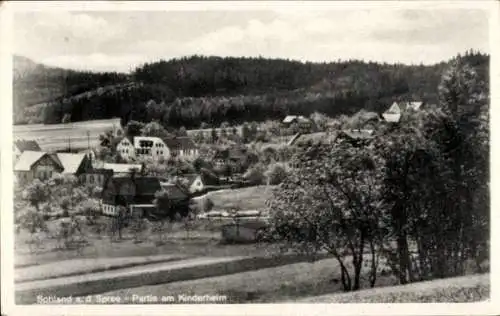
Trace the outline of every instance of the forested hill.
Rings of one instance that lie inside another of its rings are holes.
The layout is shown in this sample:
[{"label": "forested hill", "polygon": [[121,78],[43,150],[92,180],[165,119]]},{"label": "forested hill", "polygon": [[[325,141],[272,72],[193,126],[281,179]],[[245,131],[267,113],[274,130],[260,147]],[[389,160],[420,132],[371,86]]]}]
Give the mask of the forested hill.
[{"label": "forested hill", "polygon": [[[443,62],[432,66],[372,63],[354,60],[328,63],[305,63],[280,59],[248,58],[231,58],[192,56],[192,57],[149,63],[138,68],[131,74],[78,72],[46,67],[30,63],[16,57],[14,83],[16,123],[38,122],[57,123],[68,113],[73,121],[107,118],[117,116],[122,117],[125,122],[131,119],[146,121],[157,119],[169,127],[197,127],[203,122],[217,125],[224,121],[237,122],[280,118],[287,114],[309,114],[317,110],[332,116],[353,113],[362,108],[381,112],[392,100],[413,98],[436,103],[437,89],[441,75],[448,63]],[[480,53],[468,52],[465,57],[484,79],[488,79],[489,57]],[[26,69],[21,71],[16,67]]]}]

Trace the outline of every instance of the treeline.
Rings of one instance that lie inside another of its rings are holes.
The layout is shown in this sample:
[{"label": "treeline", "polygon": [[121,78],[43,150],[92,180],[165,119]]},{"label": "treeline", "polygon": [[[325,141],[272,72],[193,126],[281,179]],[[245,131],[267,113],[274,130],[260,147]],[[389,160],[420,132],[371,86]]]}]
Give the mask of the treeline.
[{"label": "treeline", "polygon": [[[131,120],[147,122],[156,119],[167,127],[197,128],[202,122],[218,126],[225,121],[235,124],[250,120],[278,119],[287,114],[297,114],[308,115],[316,111],[335,116],[342,114],[352,114],[362,109],[381,113],[394,99],[417,99],[437,104],[437,87],[441,74],[448,63],[427,66],[389,65],[355,60],[329,63],[304,63],[286,60],[257,58],[230,58],[193,56],[185,58],[149,63],[137,68],[130,77],[127,85],[123,85],[126,76],[118,74],[102,74],[91,80],[84,76],[91,74],[67,72],[67,86],[81,94],[67,92],[66,98],[58,98],[43,106],[25,110],[15,121],[58,123],[67,115],[74,121],[108,118],[116,116],[122,117],[125,123]],[[478,68],[478,74],[487,80],[489,56],[470,51],[464,55],[470,64]],[[85,85],[96,85],[101,89],[86,90]],[[79,79],[86,83],[78,84]]]}]

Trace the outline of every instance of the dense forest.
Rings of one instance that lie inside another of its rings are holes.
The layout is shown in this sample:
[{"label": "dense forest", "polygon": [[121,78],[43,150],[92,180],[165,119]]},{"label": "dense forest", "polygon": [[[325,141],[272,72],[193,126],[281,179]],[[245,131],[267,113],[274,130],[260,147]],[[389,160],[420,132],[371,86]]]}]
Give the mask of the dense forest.
[{"label": "dense forest", "polygon": [[[391,101],[403,99],[416,99],[431,103],[437,103],[437,88],[442,72],[450,62],[444,62],[430,66],[419,65],[385,64],[355,60],[324,63],[308,63],[279,59],[249,58],[231,58],[194,56],[144,64],[130,74],[80,72],[42,66],[19,56],[14,59],[14,120],[16,124],[37,123],[60,123],[64,119],[74,121],[119,117],[126,123],[130,120],[148,122],[156,119],[166,127],[198,128],[202,123],[218,126],[223,121],[235,124],[247,121],[261,121],[267,119],[279,119],[288,114],[301,114],[308,115],[316,111],[332,116],[355,113],[361,109],[378,112],[385,110]],[[488,80],[489,56],[469,50],[464,56],[469,64],[477,69],[481,79]]]}]

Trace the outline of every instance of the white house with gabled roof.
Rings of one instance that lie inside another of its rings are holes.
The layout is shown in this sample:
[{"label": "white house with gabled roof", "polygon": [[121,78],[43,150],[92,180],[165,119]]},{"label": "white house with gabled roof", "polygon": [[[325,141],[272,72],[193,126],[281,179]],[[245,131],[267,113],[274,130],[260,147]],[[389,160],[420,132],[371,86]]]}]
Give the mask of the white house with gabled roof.
[{"label": "white house with gabled roof", "polygon": [[169,149],[161,138],[157,137],[136,136],[132,138],[128,137],[124,137],[117,145],[117,151],[121,157],[127,160],[131,158],[147,157],[152,159],[157,160],[161,158],[168,159],[171,154]]}]

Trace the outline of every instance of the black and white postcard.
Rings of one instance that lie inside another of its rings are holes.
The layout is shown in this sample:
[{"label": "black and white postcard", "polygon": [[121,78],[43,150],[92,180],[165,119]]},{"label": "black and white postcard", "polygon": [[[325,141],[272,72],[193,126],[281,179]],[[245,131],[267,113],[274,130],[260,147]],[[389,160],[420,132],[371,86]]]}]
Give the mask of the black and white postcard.
[{"label": "black and white postcard", "polygon": [[2,315],[136,315],[237,315],[313,314],[360,315],[487,315],[500,312],[495,300],[495,258],[499,237],[495,232],[495,199],[494,106],[499,100],[499,1],[442,1],[314,1],[96,2],[7,1],[0,4],[2,147],[1,153]]}]

